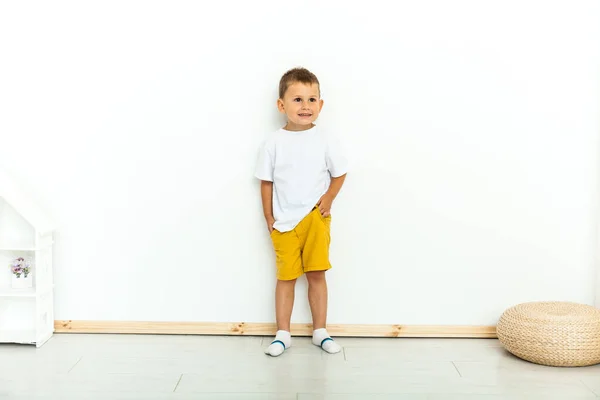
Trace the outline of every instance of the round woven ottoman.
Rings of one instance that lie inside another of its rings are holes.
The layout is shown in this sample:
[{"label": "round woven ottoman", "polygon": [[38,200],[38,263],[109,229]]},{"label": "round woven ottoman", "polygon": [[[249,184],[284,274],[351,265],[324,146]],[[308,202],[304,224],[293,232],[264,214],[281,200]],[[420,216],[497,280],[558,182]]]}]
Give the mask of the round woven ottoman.
[{"label": "round woven ottoman", "polygon": [[537,364],[568,367],[587,366],[600,363],[600,309],[587,305],[568,302],[532,302],[516,305],[506,310],[501,316],[497,325],[497,337],[506,350],[520,358]]}]

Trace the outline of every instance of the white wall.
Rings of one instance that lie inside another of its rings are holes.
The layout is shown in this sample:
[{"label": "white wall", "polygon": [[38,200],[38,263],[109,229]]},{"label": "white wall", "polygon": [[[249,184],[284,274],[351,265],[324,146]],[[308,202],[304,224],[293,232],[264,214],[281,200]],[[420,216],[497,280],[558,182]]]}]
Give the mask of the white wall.
[{"label": "white wall", "polygon": [[[257,147],[265,134],[283,124],[275,108],[278,79],[287,68],[303,64],[320,76],[325,106],[319,123],[343,136],[353,168],[334,207],[329,323],[494,324],[504,308],[519,302],[550,299],[593,303],[597,244],[600,33],[598,2],[512,1],[497,3],[475,1],[371,2],[259,2],[77,2],[3,3],[0,9],[0,108],[0,162],[32,191],[60,224],[56,253],[56,319],[273,322],[274,259],[262,216],[257,182],[252,177]],[[299,284],[294,322],[309,322],[304,280]]]}]

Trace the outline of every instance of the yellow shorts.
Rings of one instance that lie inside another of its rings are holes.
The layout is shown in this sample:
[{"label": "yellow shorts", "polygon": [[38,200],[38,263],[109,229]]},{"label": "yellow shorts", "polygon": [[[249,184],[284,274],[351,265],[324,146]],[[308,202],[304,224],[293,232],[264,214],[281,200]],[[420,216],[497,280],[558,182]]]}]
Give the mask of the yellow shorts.
[{"label": "yellow shorts", "polygon": [[330,231],[331,216],[323,217],[316,206],[293,230],[286,232],[272,231],[271,236],[276,256],[277,280],[292,280],[300,277],[303,273],[313,271],[324,271],[332,268],[329,259]]}]

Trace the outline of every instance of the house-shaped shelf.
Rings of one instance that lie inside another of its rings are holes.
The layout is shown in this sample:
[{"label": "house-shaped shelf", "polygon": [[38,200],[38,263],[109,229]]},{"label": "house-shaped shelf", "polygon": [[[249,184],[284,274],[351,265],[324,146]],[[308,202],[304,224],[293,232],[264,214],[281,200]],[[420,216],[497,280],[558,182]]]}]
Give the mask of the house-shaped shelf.
[{"label": "house-shaped shelf", "polygon": [[[0,168],[0,343],[12,343],[31,344],[40,347],[51,337],[54,331],[54,320],[53,305],[54,301],[53,274],[53,250],[55,225],[53,221],[11,177],[7,172]],[[31,267],[27,287],[23,288],[23,284],[15,285],[15,277],[10,266],[16,258],[23,258]]]}]

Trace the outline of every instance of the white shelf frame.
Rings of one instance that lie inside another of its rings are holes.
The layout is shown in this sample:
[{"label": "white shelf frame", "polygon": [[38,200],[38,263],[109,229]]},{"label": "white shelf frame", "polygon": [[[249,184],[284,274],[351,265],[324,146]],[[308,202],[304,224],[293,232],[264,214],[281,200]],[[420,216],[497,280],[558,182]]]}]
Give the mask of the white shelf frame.
[{"label": "white shelf frame", "polygon": [[[0,242],[0,254],[4,259],[11,258],[13,253],[17,256],[22,255],[31,260],[32,266],[33,288],[12,288],[9,283],[0,285],[0,305],[5,306],[4,311],[8,313],[2,321],[0,328],[0,343],[17,343],[34,345],[39,348],[50,339],[54,332],[54,313],[53,309],[54,297],[53,267],[52,263],[53,255],[54,235],[53,231],[45,221],[36,223],[36,219],[26,219],[26,214],[39,218],[41,214],[26,208],[32,204],[23,207],[29,212],[21,213],[18,204],[11,204],[1,193],[4,188],[0,187],[0,210],[9,210],[9,214],[4,214],[8,221],[17,221],[14,213],[19,214],[32,229],[30,239],[23,241],[21,237],[17,236],[22,243],[10,243],[10,233],[4,242]],[[10,314],[13,306],[31,308],[31,316],[27,315],[23,321],[14,321],[11,326]],[[3,268],[9,276],[8,265],[0,266],[0,274]],[[11,232],[12,226],[4,224],[5,232]],[[19,222],[17,229],[25,229],[25,223]],[[4,215],[0,212],[0,223]],[[21,322],[26,322],[26,326],[21,326]]]},{"label": "white shelf frame", "polygon": [[34,298],[48,293],[54,289],[54,285],[45,285],[47,286],[29,288],[17,289],[9,287],[0,287],[0,300],[7,297]]},{"label": "white shelf frame", "polygon": [[0,330],[0,343],[33,344],[37,345],[36,334],[35,330],[31,329],[32,330]]},{"label": "white shelf frame", "polygon": [[0,252],[32,252],[41,251],[52,247],[51,245],[49,246],[42,247],[28,248],[0,248]]}]

